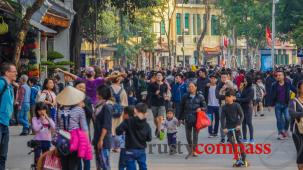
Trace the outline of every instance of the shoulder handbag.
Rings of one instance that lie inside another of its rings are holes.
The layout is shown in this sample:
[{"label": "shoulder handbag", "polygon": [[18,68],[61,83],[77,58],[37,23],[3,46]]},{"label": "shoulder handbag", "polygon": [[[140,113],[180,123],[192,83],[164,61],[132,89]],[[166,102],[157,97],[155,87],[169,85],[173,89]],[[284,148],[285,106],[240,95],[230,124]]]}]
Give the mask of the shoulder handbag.
[{"label": "shoulder handbag", "polygon": [[2,16],[0,16],[0,35],[4,35],[4,34],[8,33],[8,24],[6,23],[5,22]]},{"label": "shoulder handbag", "polygon": [[[302,117],[298,120],[299,119],[295,119],[295,122],[298,128],[300,134],[303,134],[303,117]],[[303,109],[303,106],[301,102],[296,98],[293,99],[297,102],[296,103],[298,103],[299,104],[302,109]],[[295,112],[296,110],[296,104],[295,105]]]},{"label": "shoulder handbag", "polygon": [[[70,119],[70,115],[68,114],[66,117],[63,113],[62,115],[64,130],[58,130],[56,134],[56,136],[54,142],[54,147],[55,145],[57,149],[61,156],[66,156],[70,154],[70,142],[71,136],[69,132],[68,133],[68,128]],[[57,119],[57,123],[60,124],[59,119],[58,120],[59,116],[58,114]],[[70,109],[69,112],[71,109],[70,107]]]}]

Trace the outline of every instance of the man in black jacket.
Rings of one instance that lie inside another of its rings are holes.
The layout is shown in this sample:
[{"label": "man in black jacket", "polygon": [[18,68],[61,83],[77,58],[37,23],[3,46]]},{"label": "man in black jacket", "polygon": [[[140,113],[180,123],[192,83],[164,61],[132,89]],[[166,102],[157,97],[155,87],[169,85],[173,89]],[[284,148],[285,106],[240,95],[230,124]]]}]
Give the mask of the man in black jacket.
[{"label": "man in black jacket", "polygon": [[126,153],[125,158],[127,169],[136,169],[136,161],[138,162],[140,170],[145,170],[147,169],[145,148],[147,147],[147,142],[151,141],[152,140],[151,129],[146,119],[147,113],[147,105],[143,104],[144,103],[140,103],[135,106],[135,112],[134,117],[132,117],[128,119],[123,121],[116,129],[116,134],[121,136],[124,132],[125,134],[125,145]]},{"label": "man in black jacket", "polygon": [[285,80],[285,74],[282,70],[278,70],[277,73],[277,82],[273,83],[271,90],[271,105],[275,107],[275,113],[277,121],[278,135],[278,139],[280,140],[285,139],[288,137],[288,133],[290,117],[288,110],[288,104],[290,100],[290,93],[292,90],[295,94],[296,92],[296,88],[292,86],[290,82]]},{"label": "man in black jacket", "polygon": [[198,71],[198,76],[199,76],[197,80],[197,91],[204,96],[205,100],[207,97],[207,89],[208,89],[207,87],[210,82],[209,78],[207,77],[207,73],[206,69],[202,69]]}]

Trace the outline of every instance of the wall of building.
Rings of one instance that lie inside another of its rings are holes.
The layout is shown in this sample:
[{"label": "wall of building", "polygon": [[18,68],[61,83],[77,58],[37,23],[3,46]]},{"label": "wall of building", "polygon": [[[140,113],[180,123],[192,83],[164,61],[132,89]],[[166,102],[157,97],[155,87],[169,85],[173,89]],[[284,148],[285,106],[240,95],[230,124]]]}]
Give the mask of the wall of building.
[{"label": "wall of building", "polygon": [[[194,64],[195,61],[194,56],[194,52],[196,49],[196,44],[199,38],[205,23],[206,24],[208,31],[202,43],[200,52],[202,52],[203,47],[208,47],[213,48],[221,45],[221,35],[212,35],[211,30],[212,27],[211,16],[219,16],[221,13],[221,11],[213,6],[211,6],[210,13],[210,19],[208,23],[203,22],[203,17],[205,13],[206,15],[205,9],[205,5],[199,4],[184,4],[182,7],[182,4],[177,4],[175,11],[172,15],[172,20],[170,30],[170,39],[174,42],[175,54],[174,58],[175,64],[180,64],[180,56],[183,59],[183,54],[182,49],[183,45],[182,38],[183,40],[182,31],[185,27],[185,15],[189,20],[188,28],[188,33],[185,33],[184,38],[184,55],[187,56],[186,60],[190,62],[187,64]],[[167,43],[167,39],[166,35],[161,34],[161,19],[157,18],[154,25],[154,32],[156,33],[158,42],[161,37],[163,43]],[[178,29],[177,26],[177,14],[181,19],[181,28],[179,27],[179,34],[177,34]],[[165,25],[166,31],[168,28],[168,17],[165,20]],[[157,64],[159,60],[158,58],[166,55],[157,55]],[[198,14],[200,17],[200,26],[198,26]],[[182,33],[180,35],[180,28]],[[168,10],[172,12],[172,9]],[[169,60],[167,55],[167,59],[165,60]],[[199,27],[201,29],[198,31]]]}]

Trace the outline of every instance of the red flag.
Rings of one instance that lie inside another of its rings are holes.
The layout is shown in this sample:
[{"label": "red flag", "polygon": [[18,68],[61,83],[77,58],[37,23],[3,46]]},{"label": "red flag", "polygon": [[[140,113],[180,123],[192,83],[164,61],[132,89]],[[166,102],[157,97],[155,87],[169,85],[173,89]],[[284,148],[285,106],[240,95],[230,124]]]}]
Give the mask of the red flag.
[{"label": "red flag", "polygon": [[270,26],[266,26],[266,38],[267,44],[270,48],[272,45],[272,38],[271,31],[269,27]]},{"label": "red flag", "polygon": [[225,42],[223,42],[225,47],[227,48],[228,44],[229,46],[228,40],[225,36],[223,41]]}]

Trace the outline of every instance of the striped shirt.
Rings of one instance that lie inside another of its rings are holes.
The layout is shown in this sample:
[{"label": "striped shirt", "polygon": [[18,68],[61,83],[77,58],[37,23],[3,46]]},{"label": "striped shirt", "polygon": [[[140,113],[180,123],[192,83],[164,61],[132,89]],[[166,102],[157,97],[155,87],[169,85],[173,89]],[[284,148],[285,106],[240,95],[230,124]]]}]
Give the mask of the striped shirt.
[{"label": "striped shirt", "polygon": [[85,113],[84,109],[78,106],[77,106],[70,109],[69,107],[65,107],[61,109],[58,111],[58,115],[59,129],[64,129],[64,121],[63,117],[66,117],[66,121],[68,117],[69,114],[70,116],[69,123],[66,122],[67,130],[69,131],[80,128],[85,131],[88,131],[88,128],[86,120]]}]

